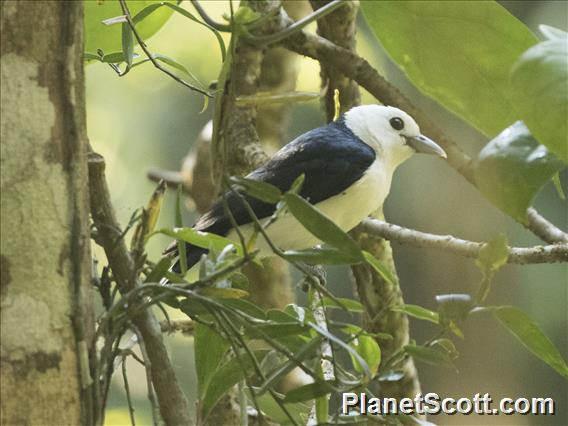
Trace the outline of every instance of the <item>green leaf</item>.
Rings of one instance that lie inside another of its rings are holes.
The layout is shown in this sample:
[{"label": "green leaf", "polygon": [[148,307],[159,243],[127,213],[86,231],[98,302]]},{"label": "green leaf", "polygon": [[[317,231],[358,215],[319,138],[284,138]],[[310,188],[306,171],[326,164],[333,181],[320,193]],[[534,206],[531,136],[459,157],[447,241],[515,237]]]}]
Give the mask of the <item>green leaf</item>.
[{"label": "green leaf", "polygon": [[163,257],[154,267],[151,271],[147,276],[144,282],[147,283],[155,282],[159,282],[165,275],[169,269],[171,265],[172,260],[167,257]]},{"label": "green leaf", "polygon": [[334,381],[328,380],[330,381],[320,381],[301,386],[290,391],[286,393],[286,396],[284,400],[285,403],[290,403],[301,402],[310,400],[315,399],[321,396],[326,395],[334,391]]},{"label": "green leaf", "polygon": [[394,311],[402,312],[412,317],[422,320],[427,321],[438,324],[439,320],[438,313],[425,308],[421,306],[409,304],[400,305],[392,306],[390,309]]},{"label": "green leaf", "polygon": [[[112,52],[122,49],[121,34],[121,27],[117,25],[106,26],[102,24],[103,20],[124,14],[117,0],[94,1],[90,0],[85,0],[84,4],[85,46],[85,50],[89,52],[95,52],[99,49]],[[147,17],[135,27],[143,40],[147,40],[153,35],[165,24],[172,14],[173,11],[167,8],[161,8],[160,10]],[[148,0],[128,1],[129,9],[133,17],[143,9],[149,6],[156,6],[159,2]],[[166,0],[166,2],[173,2],[176,0]]]},{"label": "green leaf", "polygon": [[241,25],[245,25],[253,22],[254,21],[259,19],[261,15],[247,6],[240,6],[234,14],[233,16],[234,22]]},{"label": "green leaf", "polygon": [[205,396],[212,379],[219,368],[230,346],[229,342],[215,331],[207,326],[199,323],[195,323],[194,340],[195,364],[198,386],[198,399],[202,400]]},{"label": "green leaf", "polygon": [[240,289],[232,288],[205,287],[199,290],[199,294],[209,297],[217,299],[240,299],[249,295],[248,292]]},{"label": "green leaf", "polygon": [[[124,54],[122,51],[118,51],[120,52],[113,52],[106,54],[104,54],[100,60],[105,63],[113,63],[117,64],[126,61]],[[133,58],[135,58],[139,55],[133,53]]]},{"label": "green leaf", "polygon": [[266,313],[260,308],[256,305],[246,300],[238,299],[229,299],[225,300],[222,300],[221,303],[247,315],[256,318],[264,320],[267,318]]},{"label": "green leaf", "polygon": [[351,357],[358,363],[361,369],[370,381],[374,377],[366,362],[356,350],[348,344],[343,341],[328,331],[320,327],[316,323],[309,322],[308,325],[315,331],[322,336],[328,339],[332,343],[336,344],[348,352]]},{"label": "green leaf", "polygon": [[393,60],[397,63],[416,87],[471,123],[486,135],[493,136],[516,119],[515,103],[509,81],[511,67],[522,53],[538,41],[526,26],[496,2],[400,1],[362,1],[361,8],[367,22]]},{"label": "green leaf", "polygon": [[[275,423],[281,426],[286,426],[301,425],[305,424],[313,404],[301,403],[291,403],[287,404],[288,411],[294,420],[293,422],[291,421],[271,395],[266,393],[256,398],[259,405],[263,413],[264,413]],[[275,398],[284,398],[280,394],[276,393]]]},{"label": "green leaf", "polygon": [[566,196],[565,192],[562,187],[562,184],[560,178],[560,173],[558,172],[553,176],[552,180],[558,195],[560,199],[564,201],[566,200]]},{"label": "green leaf", "polygon": [[302,188],[305,181],[305,174],[303,173],[296,178],[292,184],[290,189],[288,192],[295,194],[299,194],[300,193]]},{"label": "green leaf", "polygon": [[214,371],[210,379],[209,385],[201,401],[202,418],[205,420],[221,397],[240,381],[254,374],[253,363],[250,357],[242,355],[240,361],[237,357],[232,358],[219,368]]},{"label": "green leaf", "polygon": [[290,211],[307,230],[322,241],[332,246],[337,248],[356,259],[362,259],[361,251],[356,242],[330,219],[303,198],[296,194],[290,193],[285,193],[284,199]]},{"label": "green leaf", "polygon": [[134,51],[133,52],[134,46],[134,36],[132,31],[128,23],[122,23],[122,49],[123,53],[127,66],[125,72],[129,70],[132,67]]},{"label": "green leaf", "polygon": [[239,244],[218,235],[195,230],[192,228],[163,228],[153,232],[150,236],[157,234],[163,234],[179,240],[184,241],[196,246],[219,252],[222,252],[229,244],[233,245],[238,255],[241,256],[243,252],[242,248]]},{"label": "green leaf", "polygon": [[507,237],[503,234],[500,234],[494,238],[482,247],[476,260],[476,264],[480,269],[492,271],[496,271],[506,264],[509,255],[507,243],[508,245]]},{"label": "green leaf", "polygon": [[514,89],[519,116],[525,123],[537,140],[545,146],[566,164],[568,164],[568,104],[568,36],[565,32],[563,36],[556,37],[540,43],[526,51],[521,57],[513,69],[511,76],[511,82]]},{"label": "green leaf", "polygon": [[475,179],[478,187],[485,196],[499,208],[520,222],[526,224],[527,220],[526,210],[532,203],[536,195],[543,185],[558,171],[563,167],[562,162],[548,152],[547,148],[536,141],[522,122],[516,122],[488,143],[480,152],[475,169]]},{"label": "green leaf", "polygon": [[451,340],[447,338],[441,338],[437,339],[432,342],[432,346],[439,346],[442,350],[446,352],[450,358],[450,359],[454,360],[458,358],[459,354],[459,353],[452,340]]},{"label": "green leaf", "polygon": [[164,5],[160,2],[156,2],[158,3],[151,4],[145,7],[140,11],[131,17],[134,24],[138,24],[145,19],[150,15],[156,10],[163,6]]},{"label": "green leaf", "polygon": [[445,350],[440,350],[436,348],[410,344],[403,347],[406,353],[407,353],[415,359],[433,365],[449,365],[453,367],[452,360],[448,354]]},{"label": "green leaf", "polygon": [[286,250],[283,255],[287,260],[292,261],[304,262],[304,263],[312,265],[324,265],[328,264],[337,265],[347,265],[360,263],[361,259],[353,258],[351,255],[339,250],[332,248],[312,248],[314,249],[294,250]]},{"label": "green leaf", "polygon": [[[347,308],[351,312],[355,312],[359,313],[364,311],[364,307],[359,301],[351,299],[345,298],[334,298],[337,300],[334,300],[326,296],[324,296],[322,301],[326,308],[342,308],[340,309]],[[338,302],[342,304],[340,306]]]},{"label": "green leaf", "polygon": [[376,258],[370,253],[364,250],[362,253],[365,260],[383,279],[392,285],[397,285],[397,281],[390,271],[387,267],[383,265],[383,263]]},{"label": "green leaf", "polygon": [[526,314],[516,307],[510,306],[497,307],[493,311],[495,316],[527,349],[559,373],[559,374],[568,379],[568,366],[558,350],[550,340],[540,329],[536,323]]},{"label": "green leaf", "polygon": [[[294,360],[283,358],[287,361],[279,367],[274,369],[274,358],[271,362],[272,366],[270,375],[258,390],[256,394],[262,394],[276,383],[285,375],[296,368],[297,368],[297,362],[303,362],[314,357],[319,354],[319,350],[321,346],[321,337],[317,337],[306,342],[294,351]],[[268,359],[269,363],[271,360]]]},{"label": "green leaf", "polygon": [[[377,374],[381,359],[381,351],[379,346],[375,339],[369,336],[362,335],[357,337],[357,338],[352,344],[356,351],[365,361],[373,377]],[[357,372],[364,373],[364,370],[356,358],[352,357],[353,366]]]},{"label": "green leaf", "polygon": [[192,73],[185,67],[174,59],[162,54],[155,53],[151,56],[158,61],[162,62],[168,65],[173,68],[178,70],[190,77],[202,87],[203,85],[196,76]]},{"label": "green leaf", "polygon": [[84,55],[84,59],[88,61],[95,60],[101,62],[101,60],[102,60],[100,55],[94,53],[84,52],[83,57]]},{"label": "green leaf", "polygon": [[270,204],[275,204],[280,201],[281,191],[276,187],[268,183],[242,177],[232,176],[230,181],[244,188],[246,193],[255,198]]}]

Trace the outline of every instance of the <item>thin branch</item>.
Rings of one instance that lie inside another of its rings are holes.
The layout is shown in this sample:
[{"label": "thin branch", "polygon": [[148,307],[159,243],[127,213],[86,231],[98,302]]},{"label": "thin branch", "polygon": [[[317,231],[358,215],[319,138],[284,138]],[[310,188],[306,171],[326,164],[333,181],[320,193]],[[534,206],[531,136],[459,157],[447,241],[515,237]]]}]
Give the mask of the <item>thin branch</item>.
[{"label": "thin branch", "polygon": [[305,17],[287,26],[280,31],[270,34],[257,36],[255,35],[245,35],[246,40],[251,43],[258,46],[263,46],[281,41],[300,31],[305,27],[311,23],[326,16],[346,4],[341,0],[334,0]]},{"label": "thin branch", "polygon": [[158,69],[179,83],[190,89],[199,93],[209,98],[213,97],[210,93],[187,82],[160,64],[148,49],[144,41],[141,37],[136,29],[129,10],[125,0],[119,0],[120,5],[130,27],[141,48],[151,63]]},{"label": "thin branch", "polygon": [[195,324],[193,320],[189,319],[185,320],[160,321],[160,328],[162,332],[169,333],[180,332],[185,335],[192,335],[195,329]]},{"label": "thin branch", "polygon": [[[448,155],[447,161],[454,169],[475,186],[473,160],[459,146],[455,141],[450,138],[436,125],[429,119],[426,113],[417,107],[405,96],[374,69],[364,58],[321,37],[302,31],[292,35],[283,42],[285,47],[299,54],[309,57],[336,68],[348,77],[356,81],[384,104],[399,107],[415,118],[424,133],[431,137],[442,146]],[[568,235],[540,215],[533,209],[528,209],[528,222],[524,226],[544,241],[552,244],[568,242]],[[282,21],[292,26],[292,20],[282,18]]]},{"label": "thin branch", "polygon": [[[92,152],[89,155],[89,188],[92,218],[95,226],[98,231],[98,241],[104,249],[109,263],[120,292],[125,294],[137,288],[139,284],[134,261],[126,246],[125,242],[121,235],[120,226],[117,220],[112,206],[104,172],[105,166],[103,157]],[[148,354],[148,359],[154,367],[152,371],[152,380],[159,402],[161,414],[167,424],[192,424],[188,403],[178,383],[162,337],[157,319],[149,309],[145,309],[131,319],[140,331]]]},{"label": "thin branch", "polygon": [[123,355],[122,360],[122,373],[125,390],[129,412],[131,423],[132,426],[135,426],[135,422],[134,409],[131,397],[129,384],[127,376],[126,361],[127,356]]},{"label": "thin branch", "polygon": [[558,228],[539,214],[535,209],[531,207],[527,210],[528,222],[527,227],[537,236],[544,241],[551,243],[568,243],[568,234]]},{"label": "thin branch", "polygon": [[158,426],[160,423],[159,407],[157,402],[155,398],[153,382],[152,377],[152,368],[151,361],[148,354],[142,335],[139,329],[134,325],[130,327],[135,334],[137,338],[140,350],[142,355],[144,368],[145,369],[147,386],[147,393],[149,402],[150,402],[154,426]]},{"label": "thin branch", "polygon": [[[356,228],[360,231],[404,244],[440,250],[471,258],[477,258],[485,243],[474,242],[447,235],[446,236],[426,233],[402,227],[374,219],[366,219]],[[552,244],[554,245],[538,246],[529,248],[509,247],[509,252],[508,263],[521,264],[531,264],[564,262],[568,262],[568,244]]]},{"label": "thin branch", "polygon": [[203,20],[210,26],[216,30],[222,32],[231,32],[231,25],[219,23],[212,19],[205,11],[197,0],[191,0],[191,3],[194,7]]}]

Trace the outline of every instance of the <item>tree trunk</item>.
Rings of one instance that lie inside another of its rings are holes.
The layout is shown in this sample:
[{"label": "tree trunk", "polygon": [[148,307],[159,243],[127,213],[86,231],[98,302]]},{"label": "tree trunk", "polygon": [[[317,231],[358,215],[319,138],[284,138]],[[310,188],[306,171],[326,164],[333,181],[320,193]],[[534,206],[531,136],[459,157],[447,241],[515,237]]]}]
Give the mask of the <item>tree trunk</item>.
[{"label": "tree trunk", "polygon": [[27,424],[88,424],[93,422],[89,382],[88,347],[93,325],[89,300],[90,268],[83,58],[83,2],[23,2],[7,1],[0,4],[2,41],[1,50],[1,224],[2,228],[0,293],[2,328],[1,363],[1,423],[6,425]]}]

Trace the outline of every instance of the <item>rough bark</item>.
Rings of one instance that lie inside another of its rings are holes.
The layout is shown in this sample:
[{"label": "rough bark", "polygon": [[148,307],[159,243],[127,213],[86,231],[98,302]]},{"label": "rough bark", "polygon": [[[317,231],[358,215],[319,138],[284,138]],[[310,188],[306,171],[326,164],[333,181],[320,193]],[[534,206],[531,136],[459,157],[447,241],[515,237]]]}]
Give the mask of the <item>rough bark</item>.
[{"label": "rough bark", "polygon": [[[389,309],[392,305],[404,304],[403,295],[398,283],[390,284],[377,274],[367,265],[354,265],[352,269],[359,298],[364,307],[363,320],[363,327],[371,333],[387,333],[393,336],[393,340],[380,340],[382,359],[387,360],[397,351],[409,342],[409,323],[406,315]],[[404,373],[404,377],[396,382],[382,382],[378,393],[380,397],[402,398],[407,397],[412,398],[421,391],[418,375],[412,358],[407,358],[399,367]],[[358,231],[353,231],[352,234],[358,242],[362,249],[370,252],[390,270],[393,276],[397,277],[391,246],[389,241]],[[382,214],[376,215],[382,218]]]},{"label": "rough bark", "polygon": [[[320,71],[322,87],[325,91],[322,101],[326,114],[327,122],[332,121],[335,113],[335,107],[334,98],[335,90],[339,90],[340,112],[342,113],[360,104],[360,94],[358,85],[355,81],[344,75],[341,71],[320,61],[321,73]],[[331,41],[335,44],[351,51],[356,51],[356,18],[359,6],[357,1],[348,1],[341,7],[329,15],[318,21],[317,32],[319,35]],[[329,0],[311,0],[312,7],[315,11],[330,2]]]},{"label": "rough bark", "polygon": [[[240,106],[235,103],[238,96],[254,95],[257,91],[265,52],[233,34],[234,50],[231,67],[222,98],[216,102],[222,102],[221,107],[218,145],[225,151],[221,158],[214,157],[214,170],[224,171],[232,175],[244,175],[265,162],[268,158],[262,147],[257,130],[257,109],[253,106]],[[277,298],[282,295],[282,289],[290,288],[288,283],[288,274],[280,259],[264,261],[265,269],[249,265],[244,269],[251,283],[251,294],[256,294],[254,301],[265,307],[280,307],[283,300]],[[206,423],[212,425],[222,424],[227,425],[239,423],[239,406],[234,392],[229,392],[217,405],[218,409],[213,410]],[[264,14],[280,6],[276,0],[267,2],[242,2],[259,13]],[[272,20],[268,20],[259,30],[262,32],[269,31]],[[291,297],[289,289],[285,294],[285,299],[290,301]],[[220,175],[213,178],[219,179]]]},{"label": "rough bark", "polygon": [[1,378],[1,424],[88,424],[92,422],[87,342],[91,340],[92,326],[91,307],[89,303],[90,267],[83,59],[83,7],[82,2],[37,2],[31,3],[9,1],[1,3],[1,146],[1,303],[2,313]]},{"label": "rough bark", "polygon": [[[393,303],[403,304],[403,296],[399,286],[389,284],[371,268],[366,265],[354,265],[352,269],[356,290],[364,307],[363,318],[363,327],[373,333],[387,333],[393,335],[393,340],[380,341],[383,359],[387,359],[409,341],[409,329],[408,320],[405,314],[389,311],[388,306]],[[357,2],[347,2],[344,6],[318,21],[318,34],[351,54],[356,55],[356,16],[358,8]],[[339,89],[340,113],[360,104],[360,96],[358,84],[335,67],[330,66],[324,61],[320,61],[322,86],[327,89],[324,100],[324,106],[328,121],[332,120],[335,113],[334,90]],[[406,376],[400,381],[382,385],[379,391],[380,397],[412,397],[420,391],[420,384],[412,359],[407,359],[402,367]],[[389,241],[355,230],[352,235],[363,249],[371,253],[390,269],[392,276],[398,277]],[[311,0],[312,5],[316,10],[329,2],[326,0]],[[382,216],[381,212],[375,213]]]}]

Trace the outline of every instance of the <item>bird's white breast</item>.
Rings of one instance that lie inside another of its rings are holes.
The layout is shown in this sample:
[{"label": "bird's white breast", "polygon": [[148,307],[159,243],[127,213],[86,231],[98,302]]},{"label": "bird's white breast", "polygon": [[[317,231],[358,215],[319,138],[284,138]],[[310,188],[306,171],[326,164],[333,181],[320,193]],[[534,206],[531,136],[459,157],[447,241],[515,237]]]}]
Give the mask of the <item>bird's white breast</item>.
[{"label": "bird's white breast", "polygon": [[[383,163],[375,161],[369,168],[360,180],[339,194],[316,204],[317,208],[339,226],[342,230],[347,231],[352,229],[359,223],[382,205],[389,191],[392,177],[392,170],[387,170]],[[267,228],[267,233],[274,244],[284,250],[309,248],[321,243],[321,241],[308,232],[290,213],[287,213]],[[273,253],[263,237],[258,235],[256,246],[260,251],[261,256],[269,256]],[[253,225],[249,224],[240,228],[247,239],[253,232]],[[228,238],[238,242],[238,234],[233,230],[228,234]]]}]

